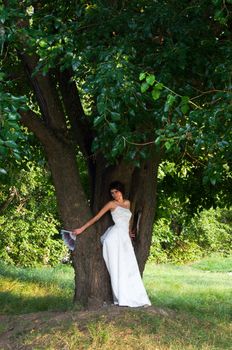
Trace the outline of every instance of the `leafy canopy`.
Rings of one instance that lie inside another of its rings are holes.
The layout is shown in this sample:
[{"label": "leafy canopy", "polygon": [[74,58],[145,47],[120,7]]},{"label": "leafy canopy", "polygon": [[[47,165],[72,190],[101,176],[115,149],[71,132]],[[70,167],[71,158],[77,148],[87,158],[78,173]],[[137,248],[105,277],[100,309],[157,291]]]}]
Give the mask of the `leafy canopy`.
[{"label": "leafy canopy", "polygon": [[[52,1],[16,1],[10,0],[7,6],[1,6],[2,64],[6,79],[12,81],[12,61],[16,62],[13,69],[16,73],[21,65],[15,58],[18,50],[39,56],[38,69],[45,75],[55,69],[63,70],[71,69],[82,99],[86,114],[95,132],[95,137],[92,147],[92,152],[103,151],[109,162],[114,162],[117,158],[122,156],[138,165],[142,159],[146,158],[155,150],[161,151],[164,158],[173,159],[191,158],[196,167],[205,167],[204,181],[214,185],[228,175],[231,165],[231,36],[231,1],[212,0],[194,1],[154,1],[150,0],[138,1],[56,1],[56,7]],[[33,100],[33,94],[23,79],[9,87],[10,92],[16,91],[19,96],[22,90],[32,102],[34,110],[37,102]]]}]

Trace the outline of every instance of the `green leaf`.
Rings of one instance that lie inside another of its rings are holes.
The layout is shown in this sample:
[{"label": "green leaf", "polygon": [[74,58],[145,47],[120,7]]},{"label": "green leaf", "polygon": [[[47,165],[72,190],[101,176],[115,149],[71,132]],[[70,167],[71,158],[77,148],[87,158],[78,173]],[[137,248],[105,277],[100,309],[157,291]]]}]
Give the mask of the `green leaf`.
[{"label": "green leaf", "polygon": [[0,168],[0,174],[6,175],[7,173],[7,172],[4,168]]},{"label": "green leaf", "polygon": [[47,42],[44,40],[40,40],[39,45],[42,49],[43,48],[47,47]]},{"label": "green leaf", "polygon": [[155,89],[160,90],[162,90],[164,86],[162,83],[158,83],[155,85]]},{"label": "green leaf", "polygon": [[15,121],[19,119],[19,117],[20,117],[18,113],[9,113],[8,115],[8,119],[12,121]]},{"label": "green leaf", "polygon": [[187,96],[182,96],[181,99],[181,107],[180,107],[183,114],[186,114],[189,110],[189,97]]},{"label": "green leaf", "polygon": [[140,73],[139,78],[140,81],[144,80],[146,77],[146,73],[142,72],[144,73]]},{"label": "green leaf", "polygon": [[100,115],[102,116],[97,116],[94,120],[94,127],[98,126],[104,119],[104,115]]},{"label": "green leaf", "polygon": [[170,150],[171,146],[172,148],[172,143],[170,141],[166,141],[164,144],[166,149],[169,150]]},{"label": "green leaf", "polygon": [[19,152],[17,151],[19,150],[14,150],[13,152],[14,156],[17,160],[21,160],[21,156]]},{"label": "green leaf", "polygon": [[155,144],[158,145],[161,143],[161,136],[158,136],[155,140]]},{"label": "green leaf", "polygon": [[181,103],[184,104],[189,103],[189,97],[187,96],[182,96],[181,99]]},{"label": "green leaf", "polygon": [[167,100],[165,104],[164,111],[165,112],[169,111],[169,110],[172,106],[176,99],[176,96],[172,94],[170,94],[167,96]]},{"label": "green leaf", "polygon": [[121,115],[119,113],[115,112],[111,112],[111,117],[113,121],[119,121],[121,119]]},{"label": "green leaf", "polygon": [[129,110],[129,115],[131,115],[133,117],[137,116],[136,115],[135,111],[132,109]]},{"label": "green leaf", "polygon": [[116,146],[114,146],[111,151],[111,156],[114,157],[118,154],[118,147]]},{"label": "green leaf", "polygon": [[7,140],[9,141],[5,141],[5,145],[10,148],[17,148],[17,144],[13,141],[11,140]]},{"label": "green leaf", "polygon": [[156,80],[155,76],[153,74],[148,76],[147,75],[146,82],[151,86],[152,86]]},{"label": "green leaf", "polygon": [[116,134],[117,132],[117,127],[115,123],[109,123],[109,128],[110,128],[112,132]]},{"label": "green leaf", "polygon": [[216,184],[216,178],[210,178],[210,181],[213,186]]},{"label": "green leaf", "polygon": [[101,102],[97,103],[97,109],[100,114],[104,113],[106,108],[105,103]]},{"label": "green leaf", "polygon": [[142,159],[146,159],[147,157],[146,149],[141,149],[139,153],[139,154]]},{"label": "green leaf", "polygon": [[149,84],[146,82],[144,82],[141,86],[141,92],[143,93],[149,89]]},{"label": "green leaf", "polygon": [[169,94],[167,98],[167,104],[171,107],[175,101],[176,100],[176,96],[171,94]]},{"label": "green leaf", "polygon": [[156,89],[155,87],[152,91],[152,98],[155,100],[159,99],[161,92],[161,91]]},{"label": "green leaf", "polygon": [[124,143],[122,139],[118,139],[113,146],[113,147],[111,151],[111,156],[114,157],[122,153],[122,152],[124,148]]},{"label": "green leaf", "polygon": [[186,105],[182,105],[181,108],[182,113],[185,114],[189,111],[189,107],[188,104],[184,104]]}]

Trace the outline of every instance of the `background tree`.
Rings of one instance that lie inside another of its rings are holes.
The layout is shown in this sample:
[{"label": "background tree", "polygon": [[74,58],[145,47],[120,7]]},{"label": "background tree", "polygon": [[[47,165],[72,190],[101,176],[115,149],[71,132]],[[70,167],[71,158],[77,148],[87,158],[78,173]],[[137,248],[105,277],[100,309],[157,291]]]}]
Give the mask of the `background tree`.
[{"label": "background tree", "polygon": [[[52,175],[61,219],[65,227],[69,228],[81,225],[108,200],[108,186],[111,181],[117,179],[125,182],[128,195],[132,202],[133,225],[139,227],[135,243],[136,256],[142,273],[149,252],[156,199],[157,171],[160,160],[166,157],[186,157],[203,162],[205,166],[205,180],[214,184],[221,179],[221,174],[230,169],[230,127],[231,97],[230,74],[231,36],[229,20],[230,6],[229,2],[216,1],[190,2],[116,1],[109,2],[99,1],[57,1],[55,9],[53,2],[19,1],[8,0],[1,7],[2,67],[5,73],[4,79],[10,82],[6,93],[27,97],[27,110],[20,110],[21,123],[34,133],[43,145]],[[109,216],[78,238],[77,248],[73,257],[76,276],[75,300],[84,303],[99,303],[109,298],[110,292],[108,277],[102,259],[99,238],[109,222]],[[80,177],[77,162],[78,151],[85,158],[90,192],[85,194]],[[4,121],[9,117],[6,110]],[[4,139],[4,147],[9,139]]]}]

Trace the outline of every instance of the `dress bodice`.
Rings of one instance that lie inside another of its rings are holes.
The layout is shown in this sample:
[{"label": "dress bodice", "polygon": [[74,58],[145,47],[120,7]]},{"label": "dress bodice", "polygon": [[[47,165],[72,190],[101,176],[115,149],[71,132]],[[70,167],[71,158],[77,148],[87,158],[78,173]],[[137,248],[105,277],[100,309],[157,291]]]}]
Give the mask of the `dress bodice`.
[{"label": "dress bodice", "polygon": [[129,209],[119,206],[118,206],[112,211],[111,212],[112,218],[115,224],[115,225],[119,226],[123,226],[125,228],[129,228],[129,222],[132,215],[131,211]]}]

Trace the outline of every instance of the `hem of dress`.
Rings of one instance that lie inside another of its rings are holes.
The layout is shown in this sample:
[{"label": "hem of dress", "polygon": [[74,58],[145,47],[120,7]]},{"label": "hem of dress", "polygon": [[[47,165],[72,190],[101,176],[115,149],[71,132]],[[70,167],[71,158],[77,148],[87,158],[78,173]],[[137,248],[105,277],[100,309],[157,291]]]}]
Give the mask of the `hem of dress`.
[{"label": "hem of dress", "polygon": [[123,304],[116,302],[114,302],[114,305],[116,305],[120,307],[129,307],[134,308],[145,307],[143,308],[151,306],[151,303],[146,303],[139,305],[130,305],[122,303]]}]

